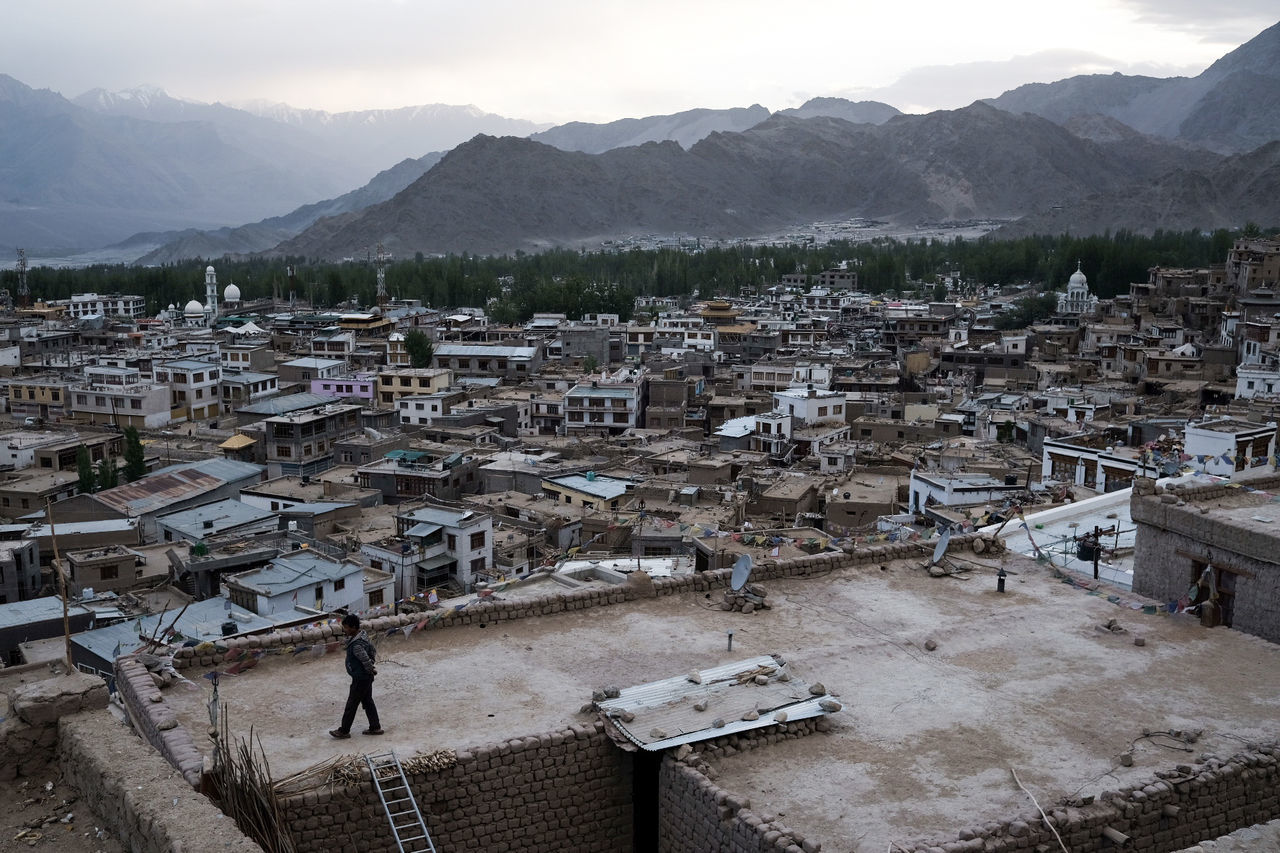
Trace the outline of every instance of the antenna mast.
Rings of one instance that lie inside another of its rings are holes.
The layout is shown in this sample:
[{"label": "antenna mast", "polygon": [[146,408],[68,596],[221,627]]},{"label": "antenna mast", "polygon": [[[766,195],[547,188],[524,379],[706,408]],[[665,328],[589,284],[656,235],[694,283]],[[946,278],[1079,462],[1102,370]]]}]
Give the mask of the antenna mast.
[{"label": "antenna mast", "polygon": [[386,288],[386,263],[390,256],[385,250],[382,244],[378,243],[376,247],[376,265],[377,281],[376,302],[379,307],[383,307],[388,300],[388,296]]},{"label": "antenna mast", "polygon": [[27,281],[27,260],[24,248],[17,249],[17,292],[20,305],[24,308],[29,307],[29,289]]}]

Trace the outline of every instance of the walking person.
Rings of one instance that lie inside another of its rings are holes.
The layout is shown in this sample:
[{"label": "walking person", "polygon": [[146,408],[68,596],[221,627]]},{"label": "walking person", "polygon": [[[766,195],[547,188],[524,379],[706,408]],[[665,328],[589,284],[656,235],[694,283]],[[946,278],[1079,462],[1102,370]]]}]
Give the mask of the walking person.
[{"label": "walking person", "polygon": [[341,624],[347,639],[345,644],[346,654],[345,669],[352,679],[340,726],[329,732],[333,738],[345,739],[350,737],[350,731],[358,707],[363,706],[369,726],[363,733],[367,735],[380,735],[384,733],[380,725],[378,714],[372,695],[373,682],[377,672],[375,664],[376,650],[365,632],[361,630],[359,617],[353,613],[344,617]]}]

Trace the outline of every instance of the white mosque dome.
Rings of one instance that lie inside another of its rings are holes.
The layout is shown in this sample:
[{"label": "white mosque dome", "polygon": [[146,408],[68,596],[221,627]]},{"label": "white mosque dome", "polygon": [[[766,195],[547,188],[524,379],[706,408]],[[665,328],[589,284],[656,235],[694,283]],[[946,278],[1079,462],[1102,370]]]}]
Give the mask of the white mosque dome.
[{"label": "white mosque dome", "polygon": [[204,306],[197,300],[193,299],[187,303],[184,309],[184,316],[191,317],[203,317],[204,313]]},{"label": "white mosque dome", "polygon": [[1075,285],[1081,287],[1087,287],[1087,278],[1078,265],[1078,269],[1070,277],[1068,281],[1069,286]]},{"label": "white mosque dome", "polygon": [[176,311],[176,306],[174,303],[170,303],[167,307],[168,312],[172,312]]},{"label": "white mosque dome", "polygon": [[223,298],[225,302],[239,302],[241,298],[241,293],[239,288],[234,284],[228,284],[226,288],[224,289]]},{"label": "white mosque dome", "polygon": [[206,275],[213,274],[215,271],[214,266],[210,265],[206,267]]}]

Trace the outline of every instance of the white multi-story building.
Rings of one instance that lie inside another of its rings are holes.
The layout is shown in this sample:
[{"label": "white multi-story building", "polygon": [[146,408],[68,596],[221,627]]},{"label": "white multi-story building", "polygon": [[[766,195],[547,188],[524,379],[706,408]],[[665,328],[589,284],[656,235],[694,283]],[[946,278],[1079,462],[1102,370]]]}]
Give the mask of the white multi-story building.
[{"label": "white multi-story building", "polygon": [[493,524],[492,515],[466,510],[425,507],[396,516],[397,535],[388,539],[362,545],[361,552],[373,569],[394,573],[397,599],[423,592],[453,581],[467,593],[472,589],[476,576],[492,568]]},{"label": "white multi-story building", "polygon": [[69,300],[59,300],[49,303],[56,306],[65,306],[67,314],[72,320],[93,316],[122,317],[137,319],[146,316],[145,298],[141,296],[116,293],[111,294],[83,293],[72,295]]},{"label": "white multi-story building", "polygon": [[602,384],[594,381],[589,384],[577,384],[565,394],[565,428],[568,434],[579,432],[616,435],[637,425],[640,393],[638,386],[631,384]]},{"label": "white multi-story building", "polygon": [[94,424],[114,424],[120,426],[153,429],[168,426],[170,418],[170,390],[166,385],[145,382],[137,368],[96,365],[85,368],[86,382],[69,385],[72,415],[83,418]]},{"label": "white multi-story building", "polygon": [[1189,464],[1206,473],[1229,477],[1238,471],[1269,466],[1275,468],[1276,423],[1257,424],[1232,418],[1222,418],[1187,424],[1184,436],[1184,453],[1191,457]]}]

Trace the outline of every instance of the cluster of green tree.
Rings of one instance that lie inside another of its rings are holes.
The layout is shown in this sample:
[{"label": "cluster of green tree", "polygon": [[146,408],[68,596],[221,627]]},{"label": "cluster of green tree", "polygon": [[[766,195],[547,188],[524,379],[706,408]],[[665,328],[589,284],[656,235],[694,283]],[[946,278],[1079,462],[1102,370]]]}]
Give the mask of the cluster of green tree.
[{"label": "cluster of green tree", "polygon": [[1013,308],[1002,313],[996,317],[994,324],[997,329],[1008,330],[1025,328],[1048,317],[1056,311],[1058,296],[1054,293],[1050,292],[1044,294],[1022,298],[1015,303]]},{"label": "cluster of green tree", "polygon": [[125,482],[132,482],[146,475],[145,453],[137,428],[130,426],[123,430],[125,444],[123,469],[118,468],[114,460],[107,456],[94,465],[86,446],[80,445],[77,454],[78,486],[80,493],[91,493],[111,488],[119,484],[122,470]]},{"label": "cluster of green tree", "polygon": [[[629,320],[635,296],[734,295],[776,283],[783,273],[817,273],[846,261],[858,271],[861,288],[872,293],[901,292],[955,273],[967,281],[996,285],[1027,283],[1059,288],[1080,263],[1095,293],[1104,298],[1126,292],[1131,281],[1145,281],[1152,266],[1201,267],[1224,262],[1232,242],[1242,232],[1221,230],[1212,233],[1159,231],[1149,236],[1124,231],[1092,237],[1038,236],[1014,239],[891,240],[813,244],[584,252],[562,250],[494,257],[465,254],[431,258],[421,256],[387,264],[386,285],[393,296],[418,299],[433,307],[485,306],[499,322],[520,322],[536,312],[560,312],[576,319],[587,313],[616,313]],[[236,283],[245,302],[271,296],[276,289],[322,307],[374,303],[377,271],[371,261],[337,264],[308,263],[300,258],[266,259],[216,261],[220,284]],[[34,298],[57,299],[88,291],[144,294],[152,314],[171,304],[180,308],[192,298],[203,300],[204,260],[164,267],[95,266],[79,269],[31,268],[27,277]],[[0,277],[0,286],[16,290],[16,272],[7,269]]]}]

